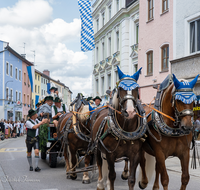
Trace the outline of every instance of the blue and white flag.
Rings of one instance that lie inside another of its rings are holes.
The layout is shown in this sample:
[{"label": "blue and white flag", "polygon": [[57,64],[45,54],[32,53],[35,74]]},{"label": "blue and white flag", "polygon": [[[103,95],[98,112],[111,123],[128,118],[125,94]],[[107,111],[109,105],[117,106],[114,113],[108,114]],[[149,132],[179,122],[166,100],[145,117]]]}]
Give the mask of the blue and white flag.
[{"label": "blue and white flag", "polygon": [[32,93],[33,92],[34,82],[34,77],[33,79],[35,71],[34,66],[27,66],[27,69],[30,82],[31,88]]},{"label": "blue and white flag", "polygon": [[78,0],[79,9],[80,13],[81,21],[81,50],[84,51],[84,52],[93,50],[95,48],[94,37],[93,23],[92,18],[91,8],[91,4],[90,0]]}]

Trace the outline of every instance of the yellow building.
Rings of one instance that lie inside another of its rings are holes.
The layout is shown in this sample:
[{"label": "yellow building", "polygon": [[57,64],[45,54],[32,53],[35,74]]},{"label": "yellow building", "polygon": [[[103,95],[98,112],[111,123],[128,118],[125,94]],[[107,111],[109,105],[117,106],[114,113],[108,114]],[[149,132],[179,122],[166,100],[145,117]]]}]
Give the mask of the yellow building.
[{"label": "yellow building", "polygon": [[41,73],[39,71],[35,70],[34,85],[34,89],[32,95],[32,104],[33,108],[36,108],[36,104],[39,100],[39,99],[41,96]]}]

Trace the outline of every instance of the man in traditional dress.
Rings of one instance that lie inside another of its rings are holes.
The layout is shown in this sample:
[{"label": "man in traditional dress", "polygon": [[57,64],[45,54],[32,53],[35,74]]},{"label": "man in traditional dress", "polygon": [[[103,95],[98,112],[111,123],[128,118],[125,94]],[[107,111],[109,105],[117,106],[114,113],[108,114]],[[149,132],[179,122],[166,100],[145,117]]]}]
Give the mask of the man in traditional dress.
[{"label": "man in traditional dress", "polygon": [[62,104],[61,102],[62,102],[60,98],[58,97],[56,97],[54,101],[55,104],[52,108],[52,114],[53,122],[55,126],[56,127],[57,127],[59,118],[62,114],[67,113],[69,113],[68,106],[67,108],[66,104]]},{"label": "man in traditional dress", "polygon": [[98,108],[104,105],[101,104],[102,99],[98,96],[97,96],[93,99],[95,103],[95,106],[93,107]]},{"label": "man in traditional dress", "polygon": [[57,88],[55,87],[51,87],[49,91],[50,91],[50,96],[52,96],[54,98],[59,97],[61,100],[63,98],[61,93],[59,93]]},{"label": "man in traditional dress", "polygon": [[30,109],[28,112],[28,117],[31,117],[26,121],[27,135],[26,141],[27,151],[27,157],[30,168],[30,169],[28,170],[33,171],[32,158],[31,154],[32,152],[32,148],[34,148],[35,152],[35,171],[38,172],[41,170],[38,166],[39,154],[39,136],[38,138],[39,131],[39,127],[44,124],[48,122],[48,119],[44,119],[40,122],[37,118],[37,111]]},{"label": "man in traditional dress", "polygon": [[38,114],[39,116],[47,118],[47,115],[44,114],[49,114],[49,118],[52,122],[52,109],[51,107],[53,103],[53,97],[51,96],[46,96],[44,100],[45,103],[41,106],[40,107]]}]

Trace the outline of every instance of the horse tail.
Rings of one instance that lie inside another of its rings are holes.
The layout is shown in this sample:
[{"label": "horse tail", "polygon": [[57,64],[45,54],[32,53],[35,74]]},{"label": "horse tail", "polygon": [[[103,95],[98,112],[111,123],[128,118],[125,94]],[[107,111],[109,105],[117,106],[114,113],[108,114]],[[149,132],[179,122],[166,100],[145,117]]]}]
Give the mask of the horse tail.
[{"label": "horse tail", "polygon": [[[146,160],[145,167],[145,172],[149,183],[151,180],[153,175],[155,175],[155,166],[156,162],[155,157],[154,157],[150,155],[145,152],[144,155],[144,156]],[[144,175],[143,177],[142,172],[142,170],[140,166],[139,169],[138,181],[140,184],[141,186],[142,184]]]}]

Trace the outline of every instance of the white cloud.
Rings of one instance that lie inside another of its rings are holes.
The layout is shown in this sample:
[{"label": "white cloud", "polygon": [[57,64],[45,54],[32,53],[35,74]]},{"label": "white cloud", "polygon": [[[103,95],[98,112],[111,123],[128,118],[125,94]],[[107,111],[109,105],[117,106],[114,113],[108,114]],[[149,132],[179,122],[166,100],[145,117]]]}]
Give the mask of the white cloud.
[{"label": "white cloud", "polygon": [[75,19],[70,23],[65,22],[64,20],[59,18],[51,20],[52,8],[47,1],[41,0],[21,0],[12,7],[4,8],[0,8],[0,18],[6,15],[6,19],[4,21],[0,20],[0,40],[2,40],[10,43],[10,46],[20,54],[24,53],[23,45],[24,41],[26,43],[25,52],[29,61],[34,61],[33,51],[32,53],[31,50],[35,50],[36,69],[40,70],[41,72],[45,69],[49,69],[51,72],[51,77],[56,79],[67,85],[74,94],[75,97],[78,92],[86,94],[91,94],[91,76],[92,68],[91,62],[86,54],[80,51],[73,51],[67,46],[67,42],[75,42],[79,41],[81,26],[80,19]]},{"label": "white cloud", "polygon": [[0,20],[0,24],[3,25],[8,25],[26,27],[33,27],[40,26],[50,21],[53,9],[52,8],[49,4],[49,3],[43,0],[21,0],[14,5],[16,6],[5,8],[1,8],[0,11],[0,18],[4,18]]}]

